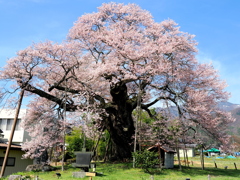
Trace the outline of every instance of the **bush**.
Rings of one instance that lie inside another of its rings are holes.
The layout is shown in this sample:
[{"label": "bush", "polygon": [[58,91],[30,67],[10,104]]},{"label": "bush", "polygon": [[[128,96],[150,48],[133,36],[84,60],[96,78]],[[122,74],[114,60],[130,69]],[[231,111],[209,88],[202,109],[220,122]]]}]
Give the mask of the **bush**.
[{"label": "bush", "polygon": [[147,150],[141,152],[140,151],[133,153],[133,157],[135,158],[135,165],[136,167],[144,169],[144,171],[148,172],[149,173],[150,173],[150,169],[155,167],[155,165],[159,163],[158,154],[154,152],[151,152]]}]

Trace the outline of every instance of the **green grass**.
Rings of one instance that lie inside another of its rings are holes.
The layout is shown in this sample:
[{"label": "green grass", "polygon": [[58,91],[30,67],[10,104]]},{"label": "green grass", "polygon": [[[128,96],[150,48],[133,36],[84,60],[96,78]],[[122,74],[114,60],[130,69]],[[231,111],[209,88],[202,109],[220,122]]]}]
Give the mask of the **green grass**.
[{"label": "green grass", "polygon": [[[200,161],[199,157],[189,159],[194,163],[187,167],[183,166],[182,172],[179,170],[177,164],[174,169],[165,169],[161,171],[156,169],[153,175],[146,173],[141,169],[136,168],[132,168],[132,163],[97,163],[96,171],[99,174],[91,179],[95,180],[151,180],[151,175],[153,180],[184,180],[189,177],[192,180],[208,180],[208,176],[209,174],[212,180],[235,180],[240,179],[240,159],[223,159],[205,158],[205,168],[203,171],[201,168]],[[59,180],[77,180],[75,179],[89,180],[89,177],[81,178],[75,178],[71,176],[73,172],[79,171],[79,169],[69,167],[64,171],[58,170],[51,172],[22,172],[17,174],[25,175],[29,175],[36,176],[38,175],[41,180],[54,180],[58,179],[55,173],[60,172],[62,176]],[[238,170],[235,169],[234,163],[236,163]],[[215,168],[214,160],[218,167],[219,168]],[[227,169],[223,168],[228,165]]]}]

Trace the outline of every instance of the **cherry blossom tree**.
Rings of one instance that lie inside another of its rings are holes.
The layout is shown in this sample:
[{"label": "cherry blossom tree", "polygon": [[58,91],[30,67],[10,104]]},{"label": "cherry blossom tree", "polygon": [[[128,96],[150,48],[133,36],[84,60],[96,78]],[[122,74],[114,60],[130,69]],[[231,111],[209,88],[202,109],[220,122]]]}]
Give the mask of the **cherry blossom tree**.
[{"label": "cherry blossom tree", "polygon": [[[28,132],[30,137],[32,137],[22,144],[22,149],[26,152],[23,158],[38,158],[42,156],[48,150],[55,147],[63,144],[63,128],[69,124],[66,124],[61,116],[61,112],[54,110],[54,104],[50,101],[46,102],[41,98],[37,98],[29,103],[29,109],[26,116],[25,120],[20,124],[23,126],[24,130]],[[44,158],[44,162],[48,160],[47,156],[45,160]]]},{"label": "cherry blossom tree", "polygon": [[[211,130],[215,127],[219,127],[219,123],[227,123],[231,121],[231,117],[224,112],[218,110],[216,106],[218,102],[227,100],[229,95],[224,89],[227,85],[219,77],[217,71],[209,64],[199,64],[195,57],[197,51],[194,36],[181,31],[178,25],[172,20],[166,20],[159,23],[155,21],[149,12],[134,4],[107,3],[99,7],[97,12],[81,16],[70,30],[66,41],[60,44],[48,41],[34,44],[18,52],[16,57],[9,59],[7,64],[1,72],[1,79],[13,82],[15,89],[19,88],[24,89],[31,95],[37,95],[46,102],[50,101],[58,107],[63,109],[66,104],[66,111],[89,112],[95,116],[93,123],[97,125],[100,131],[107,129],[115,146],[115,157],[120,158],[131,157],[132,145],[135,128],[132,113],[137,106],[138,93],[141,95],[141,101],[140,108],[151,114],[149,108],[157,104],[166,103],[177,106],[180,119],[185,119],[189,125],[197,124],[207,130]],[[212,112],[216,112],[217,116],[213,117]]]}]

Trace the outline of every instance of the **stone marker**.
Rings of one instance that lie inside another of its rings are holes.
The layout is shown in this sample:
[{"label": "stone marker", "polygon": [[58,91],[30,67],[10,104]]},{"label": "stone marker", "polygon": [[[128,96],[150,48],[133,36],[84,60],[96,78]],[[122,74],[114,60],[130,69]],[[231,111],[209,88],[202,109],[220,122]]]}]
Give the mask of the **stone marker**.
[{"label": "stone marker", "polygon": [[22,176],[20,175],[10,175],[8,179],[9,180],[17,180],[21,179]]},{"label": "stone marker", "polygon": [[84,178],[86,176],[86,172],[73,172],[72,176],[76,178]]}]

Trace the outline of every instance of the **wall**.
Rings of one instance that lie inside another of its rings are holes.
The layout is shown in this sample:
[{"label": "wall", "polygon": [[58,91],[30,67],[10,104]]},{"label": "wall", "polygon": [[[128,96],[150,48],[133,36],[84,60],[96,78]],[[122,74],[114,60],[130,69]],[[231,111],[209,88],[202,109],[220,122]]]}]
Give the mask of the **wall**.
[{"label": "wall", "polygon": [[[26,167],[31,164],[33,164],[33,160],[29,159],[21,159],[23,154],[25,153],[19,149],[20,150],[10,150],[9,155],[9,157],[15,157],[15,165],[13,166],[6,166],[6,167],[5,171],[4,176],[7,176],[17,172],[20,172],[25,171]],[[5,153],[6,149],[4,148],[5,149],[0,149],[0,157],[4,157],[5,155]],[[3,167],[1,166],[0,166],[1,169]]]},{"label": "wall", "polygon": [[166,153],[165,151],[165,162],[164,167],[167,168],[173,168],[174,166],[174,153]]},{"label": "wall", "polygon": [[[194,157],[195,155],[194,148],[187,148],[187,155],[189,157]],[[181,149],[180,148],[179,153],[180,157],[184,157],[184,150],[186,152],[185,150]]]},{"label": "wall", "polygon": [[[0,128],[3,132],[4,136],[4,139],[8,139],[8,141],[11,133],[11,130],[7,130],[7,123],[6,119],[14,119],[15,117],[15,110],[1,109],[0,112],[0,119],[3,119],[3,121],[1,121]],[[18,144],[22,144],[26,139],[26,138],[24,139],[25,135],[26,136],[24,131],[21,127],[17,130],[15,130],[13,138],[13,143]],[[23,121],[26,114],[26,109],[21,109],[19,113],[18,119],[21,119]]]}]

